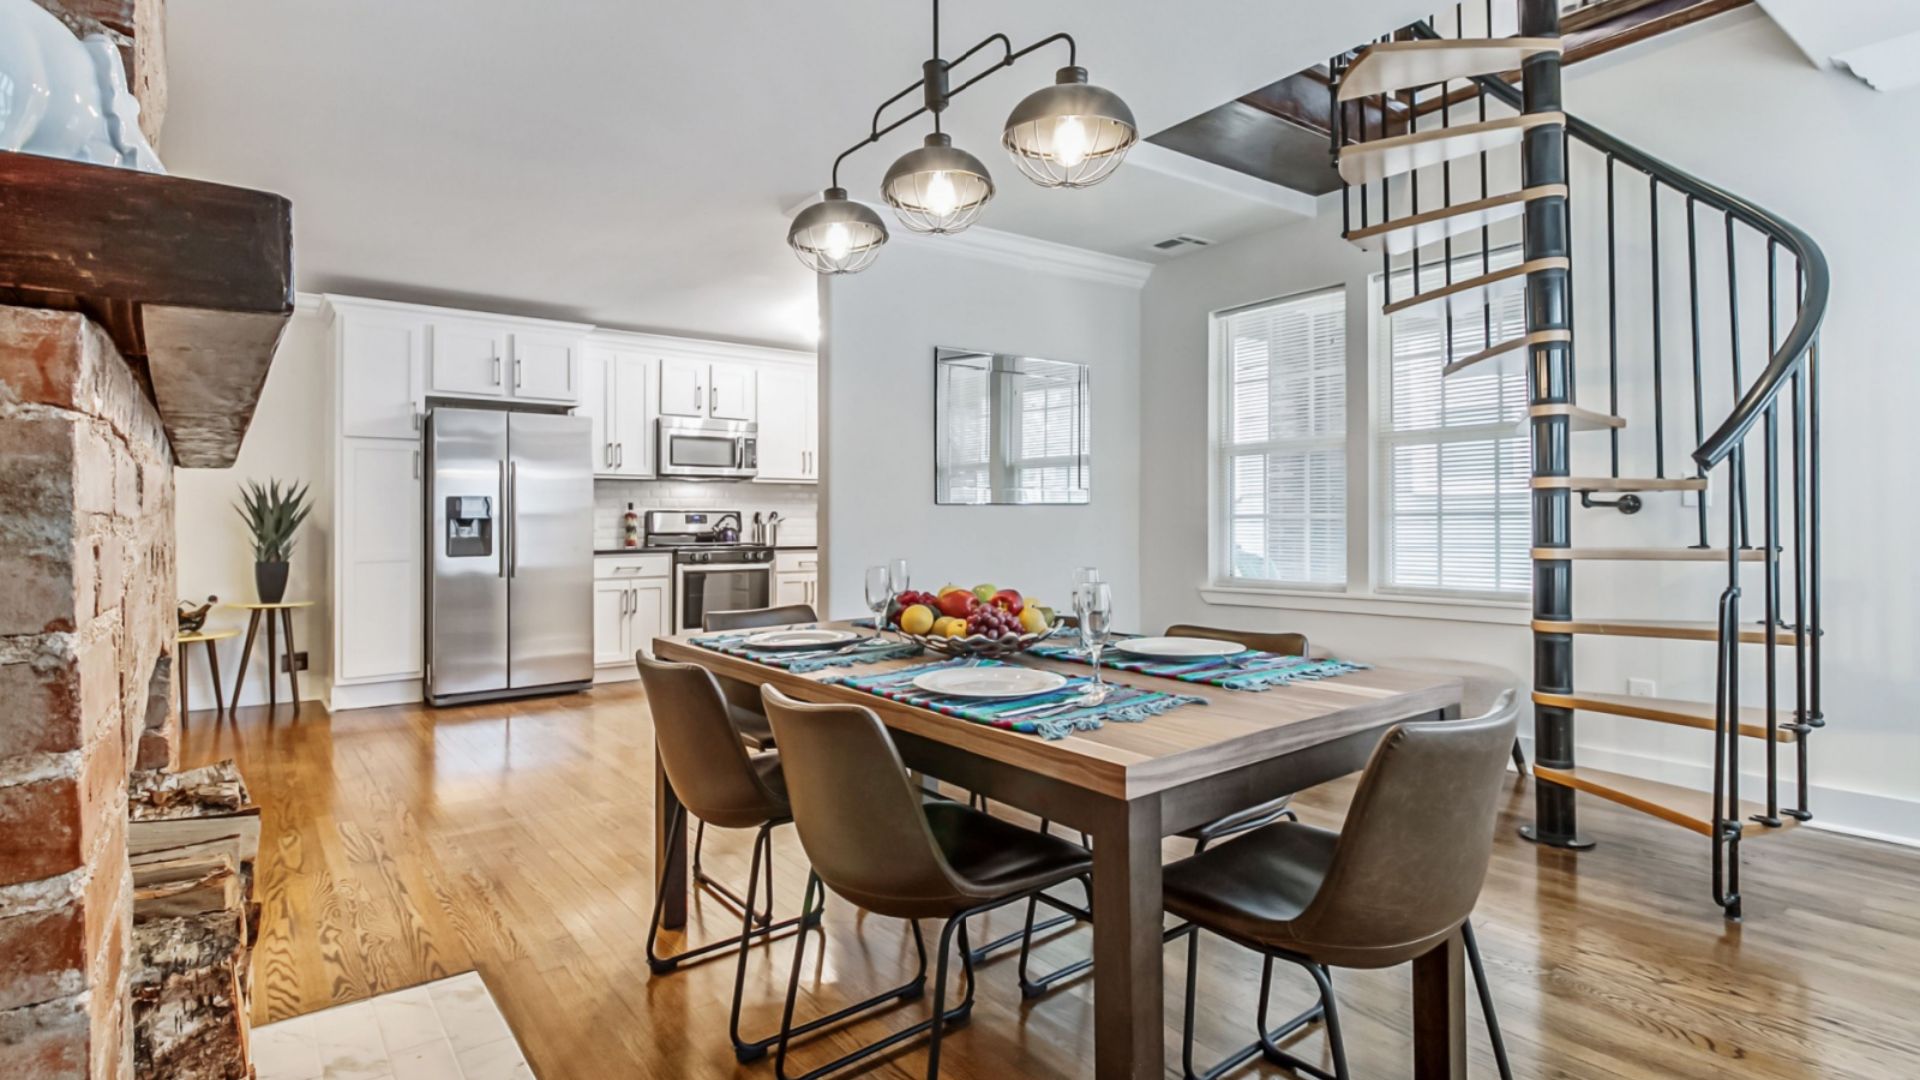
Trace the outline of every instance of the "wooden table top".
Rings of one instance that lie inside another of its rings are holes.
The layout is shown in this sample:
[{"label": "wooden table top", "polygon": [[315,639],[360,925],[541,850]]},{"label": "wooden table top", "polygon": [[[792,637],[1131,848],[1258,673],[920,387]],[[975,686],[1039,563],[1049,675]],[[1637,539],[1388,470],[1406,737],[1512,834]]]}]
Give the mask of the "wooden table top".
[{"label": "wooden table top", "polygon": [[[661,659],[700,663],[720,675],[773,685],[799,699],[858,703],[871,709],[892,727],[1091,790],[1130,799],[1190,782],[1248,762],[1276,757],[1402,718],[1409,718],[1460,704],[1462,685],[1458,677],[1380,667],[1257,691],[1233,690],[1102,668],[1104,680],[1205,698],[1207,704],[1181,707],[1139,723],[1115,723],[1055,740],[976,724],[823,681],[835,675],[871,673],[929,663],[940,658],[932,655],[798,674],[698,647],[690,641],[704,633],[654,638],[654,654]],[[1014,662],[1071,675],[1087,675],[1087,665],[1022,656]],[[818,624],[851,630],[850,621]]]},{"label": "wooden table top", "polygon": [[227,628],[214,630],[204,630],[188,633],[181,633],[176,635],[176,644],[186,644],[222,640],[238,636],[240,632],[238,628]]},{"label": "wooden table top", "polygon": [[286,601],[273,603],[255,602],[239,602],[222,604],[226,607],[244,610],[271,610],[304,608],[311,606],[317,602],[310,600]]}]

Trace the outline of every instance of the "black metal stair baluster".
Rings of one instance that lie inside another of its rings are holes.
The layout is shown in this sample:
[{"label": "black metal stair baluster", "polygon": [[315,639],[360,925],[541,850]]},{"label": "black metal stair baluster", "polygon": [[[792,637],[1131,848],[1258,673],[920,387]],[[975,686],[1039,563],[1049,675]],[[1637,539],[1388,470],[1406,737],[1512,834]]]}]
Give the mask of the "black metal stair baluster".
[{"label": "black metal stair baluster", "polygon": [[[1807,609],[1805,550],[1807,544],[1805,479],[1807,466],[1805,433],[1806,385],[1803,373],[1795,372],[1791,384],[1791,449],[1793,460],[1792,519],[1793,541],[1793,625],[1796,630],[1794,649],[1795,672],[1796,808],[1785,812],[1801,821],[1810,818],[1808,796],[1809,769],[1807,743],[1810,727]],[[1796,259],[1795,273],[1796,285],[1795,306],[1796,320],[1803,307],[1805,280]]]},{"label": "black metal stair baluster", "polygon": [[[1492,336],[1491,298],[1489,294],[1482,293],[1483,325],[1482,348],[1490,348],[1494,344]],[[1483,277],[1490,272],[1490,225],[1484,221],[1480,229],[1480,249]],[[1482,150],[1479,154],[1479,191],[1482,199],[1489,197],[1489,182],[1488,151]],[[1477,94],[1478,121],[1484,123],[1487,119],[1487,93],[1476,82]],[[1488,2],[1488,36],[1491,37],[1491,0]]]},{"label": "black metal stair baluster", "polygon": [[1825,720],[1821,702],[1822,676],[1821,647],[1821,590],[1820,483],[1819,338],[1816,334],[1804,360],[1807,379],[1809,528],[1808,533],[1809,624],[1799,628],[1799,632],[1809,636],[1811,726],[1824,726]]},{"label": "black metal stair baluster", "polygon": [[[1693,406],[1695,435],[1694,444],[1698,447],[1705,439],[1701,321],[1697,252],[1696,201],[1692,195],[1686,199],[1687,223],[1687,255],[1689,283]],[[1697,547],[1703,549],[1710,547],[1707,493],[1695,493],[1699,537]]]},{"label": "black metal stair baluster", "polygon": [[[1620,415],[1619,392],[1619,374],[1615,204],[1614,184],[1615,157],[1610,152],[1606,157],[1606,204],[1608,323],[1609,329],[1609,413],[1616,418]],[[1620,477],[1620,429],[1612,425],[1609,429],[1611,474],[1615,478]]]},{"label": "black metal stair baluster", "polygon": [[[1561,181],[1568,189],[1568,216],[1564,246],[1569,268],[1573,265],[1575,228],[1572,219],[1572,202],[1570,193],[1572,174],[1570,162],[1572,139],[1563,133],[1561,141],[1562,156]],[[1575,290],[1570,282],[1566,297],[1567,310],[1566,325],[1571,332],[1577,325],[1575,316],[1576,304]],[[1568,388],[1568,404],[1577,404],[1579,379],[1575,377],[1570,380]],[[1577,372],[1577,364],[1570,356],[1569,368]],[[1564,347],[1571,353],[1575,345],[1571,341]],[[1571,283],[1571,269],[1569,275]]]},{"label": "black metal stair baluster", "polygon": [[[1390,245],[1384,233],[1381,240],[1383,302],[1387,307],[1393,304],[1393,278]],[[1382,226],[1391,220],[1390,178],[1382,168],[1380,202],[1382,214]],[[1379,111],[1381,138],[1388,138],[1387,94],[1383,91],[1380,97]],[[1414,286],[1417,291],[1417,281]]]},{"label": "black metal stair baluster", "polygon": [[[1740,333],[1738,275],[1736,261],[1735,218],[1728,212],[1725,225],[1728,278],[1728,298],[1732,387],[1732,399],[1738,401],[1743,391],[1743,381],[1740,357]],[[1739,527],[1736,540],[1730,535],[1729,542],[1743,548],[1751,546],[1748,525],[1748,484],[1743,453],[1739,465],[1731,475],[1738,512]]]},{"label": "black metal stair baluster", "polygon": [[[1420,253],[1417,241],[1418,230],[1416,225],[1410,233],[1409,250],[1411,265],[1409,296],[1418,296],[1423,292]],[[1407,184],[1410,202],[1409,217],[1417,217],[1420,211],[1419,167],[1415,165],[1407,171]],[[1417,134],[1419,116],[1415,94],[1410,92],[1408,96],[1407,121],[1409,135]]]},{"label": "black metal stair baluster", "polygon": [[[1764,666],[1765,672],[1766,745],[1765,750],[1767,785],[1765,814],[1755,819],[1770,827],[1780,826],[1778,792],[1778,733],[1777,653],[1779,622],[1779,604],[1777,566],[1779,532],[1777,402],[1766,410],[1763,422],[1764,597],[1766,630]],[[1770,356],[1778,346],[1777,313],[1778,297],[1777,292],[1775,246],[1770,240],[1768,247],[1768,352]]]},{"label": "black metal stair baluster", "polygon": [[[1451,366],[1454,356],[1454,317],[1452,299],[1445,300],[1443,364]],[[1443,223],[1443,286],[1451,287],[1453,272],[1453,232],[1451,223]],[[1440,166],[1442,174],[1442,209],[1451,208],[1451,161],[1443,161]],[[1437,85],[1441,96],[1442,131],[1450,127],[1450,87],[1445,80]]]},{"label": "black metal stair baluster", "polygon": [[[1328,80],[1328,96],[1330,111],[1329,134],[1329,152],[1336,170],[1342,146],[1345,106],[1339,99],[1340,85],[1345,75],[1338,55],[1327,60]],[[1347,233],[1353,232],[1352,213],[1352,185],[1342,182],[1342,232]],[[1366,225],[1363,212],[1362,226]]]},{"label": "black metal stair baluster", "polygon": [[1651,354],[1653,373],[1655,478],[1664,478],[1664,396],[1662,370],[1661,292],[1659,228],[1659,180],[1649,174],[1650,252],[1652,344]]},{"label": "black metal stair baluster", "polygon": [[[1723,812],[1728,831],[1727,902],[1725,906],[1729,918],[1738,919],[1741,913],[1738,846],[1741,833],[1740,792],[1740,743],[1738,720],[1740,713],[1739,662],[1741,591],[1739,585],[1740,548],[1730,543],[1728,552],[1729,592],[1731,600],[1726,638],[1727,643],[1726,708],[1722,721],[1721,739],[1726,748],[1726,803]],[[1745,446],[1735,445],[1728,462],[1732,475],[1740,475],[1744,466]],[[1740,509],[1736,502],[1729,505],[1729,537],[1736,533],[1736,517]]]}]

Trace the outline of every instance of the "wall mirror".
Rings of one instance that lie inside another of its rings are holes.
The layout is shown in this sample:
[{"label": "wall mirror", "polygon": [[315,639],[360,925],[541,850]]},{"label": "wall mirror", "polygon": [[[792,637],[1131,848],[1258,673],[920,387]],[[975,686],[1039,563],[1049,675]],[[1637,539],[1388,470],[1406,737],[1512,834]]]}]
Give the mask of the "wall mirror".
[{"label": "wall mirror", "polygon": [[1085,504],[1090,501],[1089,370],[1086,365],[1015,355],[938,347],[936,354],[936,503],[944,505],[989,505]]}]

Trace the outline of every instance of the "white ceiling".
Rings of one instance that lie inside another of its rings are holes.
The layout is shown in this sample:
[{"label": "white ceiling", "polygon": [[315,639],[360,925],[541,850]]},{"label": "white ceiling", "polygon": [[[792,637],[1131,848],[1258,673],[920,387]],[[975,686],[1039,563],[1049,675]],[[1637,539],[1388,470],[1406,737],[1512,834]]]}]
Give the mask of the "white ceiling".
[{"label": "white ceiling", "polygon": [[[170,103],[161,153],[174,173],[278,191],[294,200],[299,287],[578,319],[603,325],[788,345],[809,345],[816,327],[814,282],[784,246],[787,214],[826,184],[832,157],[864,135],[874,106],[915,79],[930,46],[926,4],[876,0],[651,0],[472,0],[456,5],[385,0],[174,0],[167,6]],[[1320,0],[979,0],[945,5],[942,45],[947,56],[998,29],[1020,46],[1061,29],[1074,32],[1093,81],[1121,93],[1149,134],[1315,62],[1341,47],[1417,16],[1427,4],[1396,0],[1331,5]],[[981,225],[1144,260],[1148,242],[1184,232],[1219,241],[1293,220],[1310,205],[1280,188],[1251,189],[1239,176],[1150,148],[1101,187],[1082,192],[1044,191],[1024,181],[996,146],[1001,121],[1020,96],[1049,83],[1065,52],[1055,45],[965,92],[947,113],[947,131],[989,164],[1001,191]],[[841,180],[856,198],[874,199],[879,175],[927,129],[919,120],[851,158]]]}]

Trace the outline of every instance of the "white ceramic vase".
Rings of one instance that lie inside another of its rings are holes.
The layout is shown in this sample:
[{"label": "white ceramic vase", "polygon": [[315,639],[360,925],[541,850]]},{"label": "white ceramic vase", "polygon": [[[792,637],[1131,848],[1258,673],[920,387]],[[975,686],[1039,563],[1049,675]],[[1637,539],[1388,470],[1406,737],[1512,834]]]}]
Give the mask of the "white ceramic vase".
[{"label": "white ceramic vase", "polygon": [[139,105],[127,88],[121,57],[111,40],[98,34],[79,40],[59,20],[30,0],[0,0],[0,149],[153,172],[165,171],[138,126]]}]

